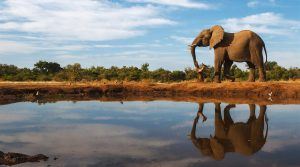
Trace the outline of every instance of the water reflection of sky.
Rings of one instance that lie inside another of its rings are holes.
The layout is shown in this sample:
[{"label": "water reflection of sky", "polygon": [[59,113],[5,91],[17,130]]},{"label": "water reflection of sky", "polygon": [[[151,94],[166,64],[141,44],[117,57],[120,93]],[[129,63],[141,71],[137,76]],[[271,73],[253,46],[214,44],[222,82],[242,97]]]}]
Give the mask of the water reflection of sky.
[{"label": "water reflection of sky", "polygon": [[[267,113],[269,120],[269,131],[268,140],[260,152],[248,157],[235,153],[228,153],[222,161],[216,161],[208,157],[203,156],[192,144],[188,137],[199,106],[195,103],[158,101],[148,102],[109,102],[87,101],[89,102],[65,102],[49,103],[41,105],[27,102],[0,106],[0,150],[6,152],[19,152],[33,155],[41,153],[49,155],[51,160],[45,163],[50,165],[81,166],[162,166],[197,166],[201,165],[210,166],[238,166],[242,164],[246,166],[265,166],[278,165],[295,166],[300,165],[298,158],[300,153],[300,134],[299,105],[278,105],[268,106]],[[214,103],[207,103],[204,107],[204,112],[208,118],[207,122],[198,124],[198,136],[208,136],[214,133]],[[248,105],[238,105],[230,111],[232,117],[235,121],[246,122],[249,115]],[[44,162],[36,164],[25,164],[29,166],[35,165],[39,166],[45,164]],[[227,104],[220,104],[223,109]],[[53,157],[60,158],[54,162]]]}]

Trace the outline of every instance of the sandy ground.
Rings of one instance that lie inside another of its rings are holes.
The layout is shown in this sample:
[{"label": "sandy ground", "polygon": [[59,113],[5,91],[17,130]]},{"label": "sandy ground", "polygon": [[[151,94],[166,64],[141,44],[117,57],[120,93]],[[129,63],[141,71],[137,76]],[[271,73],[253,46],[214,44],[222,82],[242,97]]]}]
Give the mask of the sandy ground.
[{"label": "sandy ground", "polygon": [[15,101],[36,101],[34,100],[45,101],[74,100],[94,100],[109,101],[154,100],[192,101],[193,102],[219,102],[242,103],[278,104],[300,104],[300,81],[295,81],[283,82],[269,82],[261,83],[257,82],[253,83],[245,82],[237,82],[209,83],[188,82],[174,83],[157,83],[135,82],[117,82],[105,83],[101,82],[81,83],[57,82],[0,82],[0,103],[5,104]]}]

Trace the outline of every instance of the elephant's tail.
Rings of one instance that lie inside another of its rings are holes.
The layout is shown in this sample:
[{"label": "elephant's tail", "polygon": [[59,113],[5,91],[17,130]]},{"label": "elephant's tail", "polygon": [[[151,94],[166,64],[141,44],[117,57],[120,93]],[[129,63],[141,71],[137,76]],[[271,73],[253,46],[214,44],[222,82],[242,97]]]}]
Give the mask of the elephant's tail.
[{"label": "elephant's tail", "polygon": [[263,43],[263,47],[265,54],[266,58],[265,63],[266,66],[267,60],[267,51],[265,45],[265,43]]},{"label": "elephant's tail", "polygon": [[269,130],[268,122],[268,118],[266,113],[265,115],[266,129],[266,131],[264,139],[266,141],[268,134],[268,128]]}]

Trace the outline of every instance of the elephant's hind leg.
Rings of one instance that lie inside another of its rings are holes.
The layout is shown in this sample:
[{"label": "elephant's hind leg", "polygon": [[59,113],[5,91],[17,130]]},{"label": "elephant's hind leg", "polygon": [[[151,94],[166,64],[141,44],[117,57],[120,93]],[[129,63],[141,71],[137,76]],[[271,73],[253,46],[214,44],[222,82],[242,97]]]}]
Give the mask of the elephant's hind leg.
[{"label": "elephant's hind leg", "polygon": [[258,64],[259,78],[259,82],[265,82],[266,80],[266,74],[264,65],[263,60],[263,55],[262,50],[260,50],[258,60],[259,58]]},{"label": "elephant's hind leg", "polygon": [[265,82],[266,80],[266,75],[264,65],[261,65],[259,68],[259,82]]},{"label": "elephant's hind leg", "polygon": [[249,104],[250,114],[249,118],[247,122],[247,124],[251,123],[252,121],[256,120],[256,116],[255,111],[256,107],[255,104]]},{"label": "elephant's hind leg", "polygon": [[252,41],[251,43],[250,41],[250,47],[251,61],[255,66],[258,69],[259,73],[259,82],[265,82],[266,80],[266,75],[263,60],[262,46],[261,42],[256,41]]}]

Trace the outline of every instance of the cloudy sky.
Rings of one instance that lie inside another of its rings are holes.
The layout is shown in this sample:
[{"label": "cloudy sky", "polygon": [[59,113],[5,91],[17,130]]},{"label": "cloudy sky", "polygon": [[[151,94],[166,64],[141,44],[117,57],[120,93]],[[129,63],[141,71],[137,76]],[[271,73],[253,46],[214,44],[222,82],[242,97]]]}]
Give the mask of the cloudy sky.
[{"label": "cloudy sky", "polygon": [[[268,52],[268,60],[273,60],[286,67],[299,67],[300,61],[300,16],[299,12],[300,2],[295,0],[202,0],[107,0],[0,0],[0,63],[13,64],[22,67],[32,67],[37,60],[55,61],[63,65],[79,62],[85,67],[93,66],[102,66],[109,67],[113,65],[117,66],[130,65],[139,66],[145,62],[149,63],[151,69],[162,67],[173,70],[193,66],[192,59],[187,47],[201,30],[217,24],[223,26],[226,32],[234,32],[245,29],[250,29],[261,35],[265,42]],[[213,64],[213,52],[206,48],[200,48],[197,52],[200,62],[211,65]]]}]

